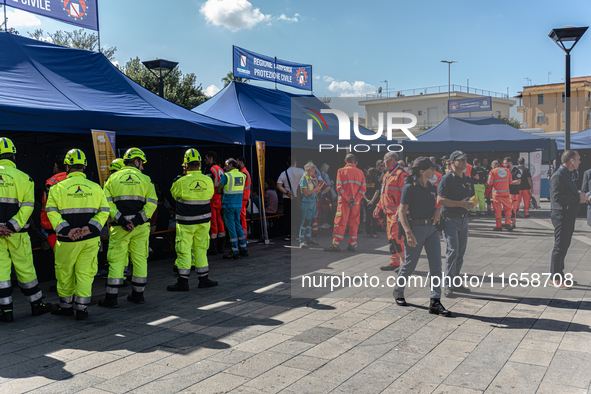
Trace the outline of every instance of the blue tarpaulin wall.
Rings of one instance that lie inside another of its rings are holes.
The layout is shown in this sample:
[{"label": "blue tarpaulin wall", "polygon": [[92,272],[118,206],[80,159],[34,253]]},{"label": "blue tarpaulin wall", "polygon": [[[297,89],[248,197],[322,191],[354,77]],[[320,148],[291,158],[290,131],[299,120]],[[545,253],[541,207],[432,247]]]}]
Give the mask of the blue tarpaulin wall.
[{"label": "blue tarpaulin wall", "polygon": [[114,131],[121,135],[183,138],[232,144],[245,144],[244,127],[209,118],[178,106],[150,92],[128,78],[100,53],[64,47],[0,31],[0,130],[71,133],[90,133],[91,128]]},{"label": "blue tarpaulin wall", "polygon": [[[587,129],[577,133],[571,134],[570,139],[570,148],[575,150],[580,149],[591,149],[591,129]],[[555,139],[557,150],[564,150],[565,141],[565,137],[560,137]]]},{"label": "blue tarpaulin wall", "polygon": [[[337,118],[334,114],[323,114],[328,128],[321,131],[315,129],[313,140],[308,141],[305,129],[293,130],[292,116],[299,125],[303,119],[307,117],[305,108],[312,108],[317,111],[330,108],[313,95],[300,95],[274,89],[265,88],[242,83],[232,82],[221,91],[204,103],[192,110],[196,112],[223,121],[243,126],[246,130],[246,143],[253,146],[255,141],[265,141],[267,146],[300,148],[318,148],[318,143],[338,144],[342,146],[350,144],[383,144],[396,143],[396,141],[388,141],[383,137],[373,141],[363,141],[357,138],[351,130],[351,141],[338,141],[338,134],[339,128]],[[360,126],[359,131],[365,135],[371,135],[372,132]]]},{"label": "blue tarpaulin wall", "polygon": [[535,136],[510,126],[494,117],[465,117],[459,118],[449,117],[417,137],[418,141],[403,141],[404,152],[451,152],[458,150],[470,152],[495,151],[523,151],[550,150],[551,138]]}]

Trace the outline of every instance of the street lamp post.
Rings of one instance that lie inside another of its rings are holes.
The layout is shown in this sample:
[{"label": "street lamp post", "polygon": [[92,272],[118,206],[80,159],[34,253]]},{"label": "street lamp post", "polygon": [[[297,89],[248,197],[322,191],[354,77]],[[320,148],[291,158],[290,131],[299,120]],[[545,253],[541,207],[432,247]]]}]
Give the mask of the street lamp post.
[{"label": "street lamp post", "polygon": [[[570,52],[574,47],[589,27],[569,27],[554,29],[549,33],[549,37],[565,52],[565,127],[565,150],[570,149],[570,98],[571,88],[570,65]],[[566,46],[571,43],[573,45]]]},{"label": "street lamp post", "polygon": [[[159,96],[164,98],[164,88],[163,81],[168,75],[178,64],[178,62],[169,61],[162,59],[157,59],[155,60],[142,62],[144,65],[152,74],[158,78],[159,84]],[[166,73],[163,75],[163,71]]]},{"label": "street lamp post", "polygon": [[450,91],[450,78],[451,64],[453,63],[457,63],[457,61],[449,61],[444,60],[440,61],[443,63],[447,63],[448,65],[448,105],[447,103],[448,109],[447,107],[446,115],[449,116],[449,109]]}]

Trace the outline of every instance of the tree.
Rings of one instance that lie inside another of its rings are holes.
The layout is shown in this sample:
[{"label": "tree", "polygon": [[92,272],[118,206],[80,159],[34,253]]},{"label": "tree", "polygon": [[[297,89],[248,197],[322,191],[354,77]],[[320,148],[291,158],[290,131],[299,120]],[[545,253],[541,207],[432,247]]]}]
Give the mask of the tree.
[{"label": "tree", "polygon": [[[83,29],[79,29],[72,32],[60,31],[53,33],[49,33],[47,34],[51,39],[54,44],[79,49],[94,51],[98,51],[98,36],[95,32],[90,34]],[[106,58],[110,60],[114,60],[114,55],[117,49],[116,47],[103,47],[101,51]],[[28,33],[31,38],[40,39],[44,39],[45,35],[43,29],[36,29],[33,33],[29,32]]]},{"label": "tree", "polygon": [[[191,109],[206,101],[208,99],[203,92],[201,84],[197,85],[195,73],[183,74],[177,66],[164,80],[164,96],[167,100],[185,108]],[[141,63],[140,59],[136,57],[135,59],[131,59],[124,66],[120,68],[123,73],[140,85],[158,95],[158,78],[154,75]]]},{"label": "tree", "polygon": [[223,82],[224,82],[224,87],[225,87],[233,81],[244,83],[247,83],[251,80],[247,79],[244,79],[239,77],[235,77],[232,72],[229,72],[225,77],[220,80]]},{"label": "tree", "polygon": [[518,129],[520,128],[521,124],[518,120],[513,118],[509,118],[509,116],[504,116],[498,115],[498,119],[507,124]]}]

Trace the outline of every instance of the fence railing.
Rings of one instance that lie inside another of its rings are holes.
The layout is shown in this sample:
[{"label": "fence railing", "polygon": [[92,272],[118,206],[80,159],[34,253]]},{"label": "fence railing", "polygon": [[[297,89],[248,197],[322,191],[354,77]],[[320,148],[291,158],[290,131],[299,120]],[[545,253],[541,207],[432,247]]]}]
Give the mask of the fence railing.
[{"label": "fence railing", "polygon": [[[366,95],[366,100],[373,100],[377,99],[401,97],[441,93],[448,93],[448,85],[437,86],[400,90],[392,89],[388,90],[384,90],[380,93],[371,93]],[[460,85],[451,84],[449,87],[450,92],[460,92],[492,97],[508,99],[509,95],[506,93],[502,93],[476,88]]]}]

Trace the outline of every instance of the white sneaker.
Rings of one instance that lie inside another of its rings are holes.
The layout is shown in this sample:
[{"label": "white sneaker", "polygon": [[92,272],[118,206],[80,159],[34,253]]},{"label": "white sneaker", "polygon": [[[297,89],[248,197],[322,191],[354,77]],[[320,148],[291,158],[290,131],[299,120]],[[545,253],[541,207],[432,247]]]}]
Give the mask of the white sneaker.
[{"label": "white sneaker", "polygon": [[323,225],[319,227],[322,229],[328,229],[332,227],[331,225],[330,227],[330,225],[326,223],[327,224],[323,224]]}]

